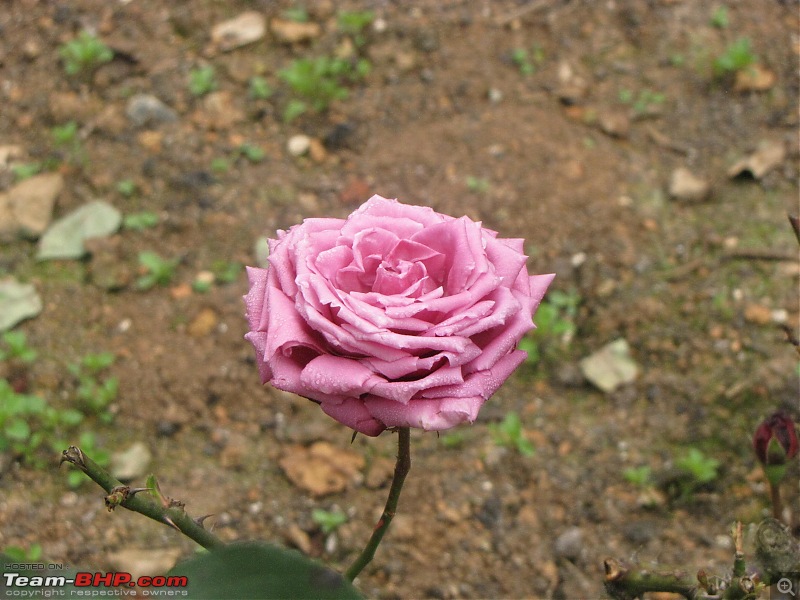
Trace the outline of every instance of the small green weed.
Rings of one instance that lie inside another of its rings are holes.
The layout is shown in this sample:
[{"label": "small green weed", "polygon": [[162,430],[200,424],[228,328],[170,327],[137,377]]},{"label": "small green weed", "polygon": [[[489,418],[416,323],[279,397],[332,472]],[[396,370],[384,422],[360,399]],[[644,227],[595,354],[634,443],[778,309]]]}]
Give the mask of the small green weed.
[{"label": "small green weed", "polygon": [[23,331],[5,331],[0,338],[2,342],[2,346],[0,346],[0,361],[15,360],[25,364],[33,363],[37,357],[37,351],[28,346],[26,334]]},{"label": "small green weed", "polygon": [[235,262],[230,262],[223,260],[215,260],[211,266],[211,270],[214,275],[215,281],[223,284],[232,283],[236,281],[242,271],[242,264]]},{"label": "small green weed", "polygon": [[124,179],[117,182],[116,188],[119,193],[126,198],[130,198],[135,194],[137,190],[137,186],[135,182],[131,179]]},{"label": "small green weed", "polygon": [[238,148],[238,152],[249,161],[252,163],[257,163],[262,161],[265,157],[265,153],[263,149],[254,145],[245,143]]},{"label": "small green weed", "polygon": [[642,115],[652,111],[658,106],[663,104],[666,100],[665,94],[646,89],[643,90],[635,97],[633,92],[628,89],[621,89],[618,96],[620,101],[624,104],[631,104],[633,111],[636,115]]},{"label": "small green weed", "polygon": [[322,56],[317,58],[302,58],[294,61],[287,67],[277,73],[281,79],[287,83],[299,99],[293,99],[284,112],[284,121],[289,122],[310,108],[317,112],[324,112],[333,101],[347,98],[348,92],[344,85],[362,80],[369,72],[372,65],[365,59],[360,59],[354,62],[349,60]]},{"label": "small green weed", "polygon": [[71,146],[79,142],[77,134],[78,134],[78,124],[74,121],[70,121],[62,125],[53,127],[51,130],[51,135],[56,146],[62,147]]},{"label": "small green weed", "polygon": [[230,170],[230,162],[227,158],[221,157],[217,157],[212,160],[210,166],[211,170],[217,173],[224,173]]},{"label": "small green weed", "polygon": [[737,72],[753,65],[757,62],[758,58],[754,53],[751,47],[751,43],[749,39],[745,37],[740,37],[729,45],[723,54],[716,58],[713,63],[714,74],[719,77]]},{"label": "small green weed", "polygon": [[191,94],[196,97],[202,97],[218,88],[214,66],[209,65],[195,69],[192,69],[189,74],[189,79],[188,88]]},{"label": "small green weed", "polygon": [[306,9],[301,7],[293,7],[287,9],[282,12],[282,17],[287,20],[303,23],[309,21],[309,15]]},{"label": "small green weed", "polygon": [[26,549],[19,546],[8,546],[2,551],[5,556],[18,563],[35,563],[39,562],[42,556],[42,546],[36,542]]},{"label": "small green weed", "polygon": [[140,290],[147,290],[157,285],[164,286],[169,285],[174,275],[179,263],[179,259],[165,259],[156,253],[151,251],[144,251],[139,253],[139,262],[141,267],[145,270],[145,274],[140,277],[136,283],[136,287]]},{"label": "small green weed", "polygon": [[363,47],[366,43],[366,38],[363,31],[374,21],[375,15],[373,11],[366,10],[364,11],[343,11],[337,14],[337,25],[340,32],[351,37],[356,47]]},{"label": "small green weed", "polygon": [[250,78],[248,87],[250,98],[261,100],[266,100],[274,94],[274,91],[264,77],[260,76],[254,76]]},{"label": "small green weed", "polygon": [[531,443],[525,436],[520,418],[515,412],[508,412],[502,422],[495,424],[489,424],[489,429],[492,435],[495,444],[516,449],[519,454],[528,457],[533,456],[535,449]]},{"label": "small green weed", "polygon": [[30,163],[22,163],[11,165],[11,171],[14,176],[14,180],[18,182],[32,177],[42,171],[42,164],[38,162],[34,162]]},{"label": "small green weed", "polygon": [[718,6],[713,12],[710,18],[710,24],[714,27],[720,29],[724,29],[728,27],[729,23],[729,19],[727,7],[723,6]]},{"label": "small green weed", "polygon": [[530,53],[526,48],[520,47],[513,49],[511,53],[511,61],[519,69],[520,73],[527,76],[535,73],[537,69],[544,61],[545,57],[544,50],[539,45],[534,45]]},{"label": "small green weed", "polygon": [[553,289],[539,306],[535,314],[534,321],[536,325],[536,329],[522,339],[519,345],[520,349],[529,353],[525,363],[535,364],[544,358],[553,359],[557,357],[560,352],[568,348],[577,330],[575,320],[580,302],[580,296],[576,291],[564,292]]},{"label": "small green weed", "polygon": [[623,472],[623,476],[628,482],[640,487],[645,488],[650,486],[652,482],[652,471],[650,467],[644,464],[643,466],[627,468]]},{"label": "small green weed", "polygon": [[705,456],[698,448],[690,448],[686,455],[675,462],[677,468],[687,473],[699,484],[709,483],[718,477],[718,469],[720,465],[719,461],[713,458]]},{"label": "small green weed", "polygon": [[461,447],[464,443],[466,439],[465,435],[459,431],[454,431],[441,435],[440,442],[445,448],[449,448],[453,449]]},{"label": "small green weed", "polygon": [[321,509],[312,509],[312,519],[320,528],[323,534],[327,535],[333,532],[342,525],[347,522],[348,518],[347,515],[340,510],[336,509],[329,511]]},{"label": "small green weed", "polygon": [[110,423],[113,419],[113,415],[108,409],[112,402],[118,397],[118,378],[112,377],[101,378],[101,374],[114,364],[115,358],[112,352],[89,353],[82,358],[80,362],[68,366],[68,371],[77,379],[76,398],[80,406],[86,411],[96,414],[104,423]]},{"label": "small green weed", "polygon": [[490,189],[491,185],[489,180],[485,178],[480,178],[473,176],[468,176],[465,182],[468,190],[474,193],[486,193]]},{"label": "small green weed", "polygon": [[154,227],[158,224],[160,219],[158,214],[150,211],[144,211],[125,215],[123,219],[123,228],[135,231],[140,231]]},{"label": "small green weed", "polygon": [[63,62],[65,72],[69,75],[76,75],[90,71],[112,60],[114,55],[113,51],[98,38],[84,30],[74,39],[59,47],[59,55]]}]

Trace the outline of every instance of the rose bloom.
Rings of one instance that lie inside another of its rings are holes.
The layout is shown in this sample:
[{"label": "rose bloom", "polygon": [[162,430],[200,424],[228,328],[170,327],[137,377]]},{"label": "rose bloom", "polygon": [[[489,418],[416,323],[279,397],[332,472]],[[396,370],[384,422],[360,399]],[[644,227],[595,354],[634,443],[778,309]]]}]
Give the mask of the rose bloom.
[{"label": "rose bloom", "polygon": [[250,330],[246,337],[254,346],[262,381],[317,402],[326,414],[359,432],[375,437],[387,428],[402,427],[442,430],[475,420],[482,405],[526,358],[526,353],[515,347],[525,333],[533,328],[532,317],[554,275],[528,275],[522,239],[505,239],[466,217],[455,219],[426,207],[406,205],[375,195],[346,219],[311,218],[270,240],[269,267],[247,269],[251,287],[245,298]]}]

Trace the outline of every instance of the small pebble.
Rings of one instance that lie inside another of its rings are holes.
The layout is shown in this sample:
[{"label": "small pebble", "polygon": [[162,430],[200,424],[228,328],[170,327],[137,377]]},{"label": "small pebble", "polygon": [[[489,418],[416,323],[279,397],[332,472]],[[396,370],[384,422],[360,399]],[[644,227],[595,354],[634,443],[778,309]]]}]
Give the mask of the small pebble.
[{"label": "small pebble", "polygon": [[287,143],[287,149],[290,155],[297,157],[305,155],[310,150],[311,140],[308,136],[300,134],[291,137]]}]

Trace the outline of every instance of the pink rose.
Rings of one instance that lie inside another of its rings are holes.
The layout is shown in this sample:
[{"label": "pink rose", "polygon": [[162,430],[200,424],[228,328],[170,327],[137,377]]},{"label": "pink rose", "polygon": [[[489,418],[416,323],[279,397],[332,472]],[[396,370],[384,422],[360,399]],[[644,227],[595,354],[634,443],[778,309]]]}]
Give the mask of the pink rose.
[{"label": "pink rose", "polygon": [[526,352],[515,349],[522,336],[533,327],[532,316],[554,275],[528,276],[522,240],[497,238],[496,233],[465,217],[455,219],[424,207],[407,205],[375,195],[346,219],[311,218],[270,240],[269,268],[249,268],[250,292],[244,297],[251,331],[245,336],[255,348],[262,381],[317,402],[329,416],[363,434],[374,436],[391,427],[411,427],[441,431],[466,421],[474,422],[482,405],[526,358]]}]

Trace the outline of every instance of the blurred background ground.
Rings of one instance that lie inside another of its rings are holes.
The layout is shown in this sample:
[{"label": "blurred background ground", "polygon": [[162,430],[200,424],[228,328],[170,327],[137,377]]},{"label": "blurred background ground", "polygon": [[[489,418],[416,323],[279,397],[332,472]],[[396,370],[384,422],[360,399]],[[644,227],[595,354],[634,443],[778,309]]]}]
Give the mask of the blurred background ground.
[{"label": "blurred background ground", "polygon": [[[38,356],[31,362],[4,360],[5,389],[45,400],[54,412],[25,415],[31,431],[5,431],[7,448],[0,463],[0,547],[41,548],[42,559],[92,569],[136,570],[147,555],[164,567],[194,551],[191,543],[167,528],[126,512],[106,513],[98,487],[73,481],[56,465],[61,444],[80,443],[91,453],[117,455],[139,442],[147,451],[131,465],[135,485],[154,470],[165,493],[180,498],[224,539],[276,539],[344,569],[364,544],[382,507],[396,441],[391,434],[356,440],[312,404],[260,385],[243,319],[244,265],[257,264],[256,240],[312,216],[345,216],[374,193],[480,220],[503,236],[526,238],[531,273],[557,273],[539,332],[525,343],[537,354],[486,404],[477,424],[443,436],[412,432],[413,465],[393,528],[357,583],[367,596],[379,598],[581,598],[602,596],[602,561],[607,556],[725,573],[731,563],[730,523],[757,523],[768,511],[766,486],[749,446],[758,421],[780,407],[799,417],[797,359],[780,327],[798,327],[798,255],[786,214],[798,210],[798,2],[788,1],[693,2],[689,0],[340,2],[77,0],[69,3],[9,0],[0,9],[0,275],[32,286],[44,305],[40,314],[16,326]],[[59,219],[98,199],[122,213],[123,227],[86,243],[89,253],[78,259],[37,260],[37,239]],[[286,475],[280,460],[320,441],[336,463],[353,458],[339,490],[316,490]],[[604,393],[586,380],[580,361],[615,340],[625,339],[639,371],[632,380]],[[340,72],[326,76],[332,93],[304,96],[298,60],[336,57]],[[536,453],[526,456],[493,429],[513,411]],[[314,508],[345,512],[347,521],[327,537],[311,515]],[[85,30],[114,52],[110,61],[85,38],[75,55],[63,49]],[[784,492],[795,515],[800,511],[796,464]],[[114,355],[110,366],[69,367],[105,351]],[[72,425],[68,408],[80,409],[82,421]],[[102,391],[103,382],[116,379],[119,389]]]}]

